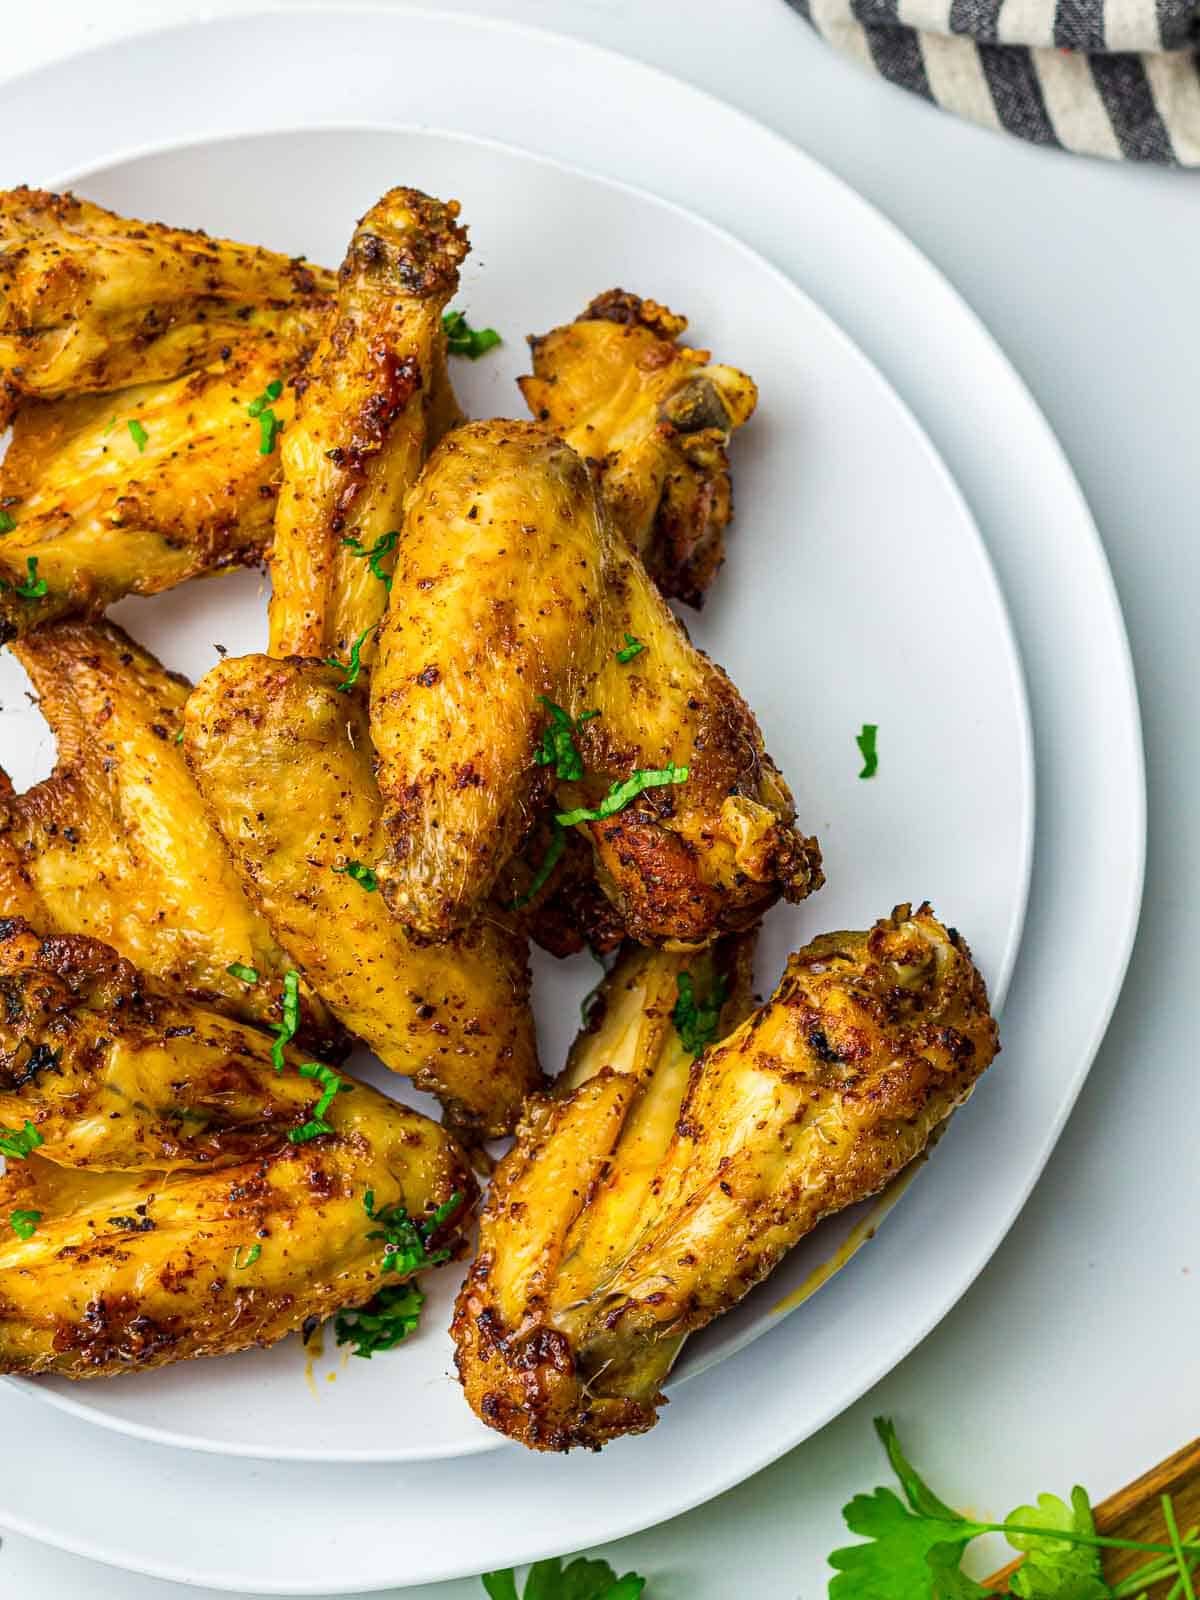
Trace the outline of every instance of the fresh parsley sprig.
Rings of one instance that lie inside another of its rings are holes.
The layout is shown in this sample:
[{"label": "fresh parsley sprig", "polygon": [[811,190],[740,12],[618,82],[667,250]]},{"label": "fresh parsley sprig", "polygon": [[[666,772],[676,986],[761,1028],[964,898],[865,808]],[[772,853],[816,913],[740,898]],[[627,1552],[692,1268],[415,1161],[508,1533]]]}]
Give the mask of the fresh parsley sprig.
[{"label": "fresh parsley sprig", "polygon": [[338,1345],[352,1344],[354,1356],[370,1359],[375,1353],[391,1350],[408,1338],[417,1328],[426,1297],[414,1282],[385,1286],[365,1306],[338,1313],[335,1322],[335,1337]]},{"label": "fresh parsley sprig", "polygon": [[399,1272],[406,1276],[440,1264],[450,1258],[450,1249],[442,1249],[430,1254],[426,1246],[442,1225],[460,1206],[464,1197],[462,1191],[456,1191],[426,1219],[414,1220],[401,1203],[375,1210],[374,1192],[368,1189],[364,1197],[364,1209],[369,1219],[380,1225],[366,1235],[368,1239],[383,1239],[384,1249],[380,1272]]},{"label": "fresh parsley sprig", "polygon": [[586,722],[601,715],[598,710],[586,711],[573,720],[564,709],[542,694],[537,699],[547,708],[551,719],[534,754],[536,765],[553,765],[556,778],[562,781],[577,781],[584,776],[585,769],[583,760],[574,742],[574,736]]},{"label": "fresh parsley sprig", "polygon": [[346,536],[341,539],[342,545],[349,548],[354,556],[366,559],[371,574],[384,584],[386,590],[390,592],[392,585],[392,576],[381,569],[380,562],[382,557],[390,553],[397,545],[400,535],[397,530],[392,530],[380,536],[372,547],[365,547],[355,536]]},{"label": "fresh parsley sprig", "polygon": [[699,1056],[717,1037],[721,1012],[729,993],[728,981],[724,974],[718,974],[707,996],[702,1001],[696,998],[692,975],[685,971],[677,975],[677,999],[672,1012],[672,1022],[684,1046],[694,1056]]},{"label": "fresh parsley sprig", "polygon": [[44,1138],[31,1121],[26,1120],[23,1128],[19,1130],[7,1129],[0,1130],[0,1153],[9,1159],[24,1159],[36,1149],[44,1144]]},{"label": "fresh parsley sprig", "polygon": [[345,663],[334,657],[324,658],[324,663],[343,672],[344,676],[342,682],[337,685],[337,692],[348,693],[357,682],[362,669],[361,650],[367,638],[377,625],[372,624],[363,630],[351,646],[349,660]]},{"label": "fresh parsley sprig", "polygon": [[651,788],[687,782],[690,768],[671,765],[663,769],[637,769],[625,780],[614,783],[596,808],[583,807],[555,814],[555,820],[564,828],[584,822],[602,820],[619,812],[640,794]]},{"label": "fresh parsley sprig", "polygon": [[[640,1600],[647,1579],[631,1572],[619,1578],[607,1562],[579,1557],[564,1566],[561,1558],[539,1561],[531,1567],[525,1582],[522,1600]],[[519,1600],[515,1574],[511,1568],[484,1574],[480,1580],[490,1600]]]},{"label": "fresh parsley sprig", "polygon": [[500,335],[493,328],[473,329],[463,311],[450,311],[443,315],[443,327],[446,334],[449,354],[463,356],[475,360],[502,343]]}]

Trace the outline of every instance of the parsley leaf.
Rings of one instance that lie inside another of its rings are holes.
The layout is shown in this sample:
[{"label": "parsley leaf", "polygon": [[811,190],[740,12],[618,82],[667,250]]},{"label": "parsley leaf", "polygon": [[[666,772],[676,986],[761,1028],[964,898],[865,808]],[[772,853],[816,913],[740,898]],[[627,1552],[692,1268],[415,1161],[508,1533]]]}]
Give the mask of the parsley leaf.
[{"label": "parsley leaf", "polygon": [[147,431],[138,419],[130,419],[127,423],[128,430],[140,453],[144,453],[148,439]]},{"label": "parsley leaf", "polygon": [[368,893],[376,892],[378,885],[378,881],[376,873],[362,862],[352,859],[347,862],[345,866],[332,868],[333,873],[344,874],[357,883]]},{"label": "parsley leaf", "polygon": [[260,975],[255,967],[241,963],[235,962],[226,967],[227,974],[247,984],[258,984]]},{"label": "parsley leaf", "polygon": [[253,418],[261,415],[282,393],[283,385],[281,380],[275,379],[266,385],[264,391],[250,402],[247,407],[248,415]]},{"label": "parsley leaf", "polygon": [[30,556],[26,558],[27,578],[24,583],[15,585],[15,593],[25,599],[37,599],[45,596],[48,590],[47,580],[38,577],[37,572],[39,562],[37,556]]},{"label": "parsley leaf", "polygon": [[620,663],[624,664],[630,661],[647,648],[645,644],[639,641],[631,634],[625,632],[624,636],[626,645],[615,653],[615,659]]},{"label": "parsley leaf", "polygon": [[233,1263],[234,1269],[239,1271],[244,1270],[255,1263],[261,1255],[262,1251],[261,1243],[255,1242],[247,1251],[243,1260],[242,1253],[247,1247],[239,1245],[234,1252]]},{"label": "parsley leaf", "polygon": [[878,767],[878,759],[876,747],[877,725],[864,723],[860,734],[856,736],[856,743],[863,758],[864,765],[858,776],[862,779],[869,779],[875,775]]},{"label": "parsley leaf", "polygon": [[24,1159],[35,1149],[44,1144],[44,1138],[31,1121],[27,1120],[21,1130],[4,1129],[0,1134],[0,1153],[10,1159]]},{"label": "parsley leaf", "polygon": [[563,781],[577,781],[583,777],[585,770],[583,760],[574,743],[574,735],[585,722],[599,716],[599,710],[586,711],[574,720],[559,706],[542,694],[537,699],[548,709],[551,719],[550,725],[544,730],[540,745],[533,755],[537,765],[554,765],[556,779]]},{"label": "parsley leaf", "polygon": [[553,873],[565,850],[565,833],[556,823],[552,836],[544,856],[536,871],[527,891],[519,895],[510,902],[508,909],[517,910],[527,906],[537,895]]},{"label": "parsley leaf", "polygon": [[1046,1527],[1047,1536],[1011,1533],[1008,1541],[1027,1558],[1011,1579],[1011,1594],[1025,1600],[1106,1600],[1112,1592],[1104,1580],[1098,1549],[1087,1545],[1068,1544],[1053,1536],[1056,1530],[1094,1535],[1096,1531],[1088,1498],[1083,1488],[1076,1486],[1072,1491],[1070,1506],[1057,1496],[1046,1493],[1039,1495],[1037,1505],[1020,1506],[1007,1517],[1006,1524],[1029,1527]]},{"label": "parsley leaf", "polygon": [[284,385],[279,378],[268,383],[262,393],[254,398],[246,407],[249,417],[258,419],[260,426],[259,454],[268,455],[273,452],[277,436],[284,426],[271,408],[271,403],[280,398]]},{"label": "parsley leaf", "polygon": [[276,1038],[271,1052],[274,1071],[282,1072],[284,1065],[284,1047],[295,1035],[298,1029],[300,1017],[299,994],[299,973],[290,969],[283,977],[282,1021],[275,1025]]},{"label": "parsley leaf", "polygon": [[474,360],[501,344],[501,338],[495,329],[487,328],[477,330],[471,327],[463,311],[450,311],[443,315],[443,327],[447,336],[449,354],[461,355]]},{"label": "parsley leaf", "polygon": [[[647,1581],[640,1575],[629,1573],[619,1578],[607,1562],[579,1557],[564,1566],[561,1557],[537,1562],[530,1569],[524,1585],[523,1600],[639,1600]],[[481,1581],[490,1600],[518,1600],[515,1575],[511,1568],[483,1574]]]},{"label": "parsley leaf", "polygon": [[0,534],[6,534],[14,530],[17,525],[16,521],[10,513],[6,510],[0,510]]},{"label": "parsley leaf", "polygon": [[405,1340],[418,1326],[425,1296],[414,1282],[385,1286],[364,1306],[338,1313],[335,1322],[335,1337],[338,1345],[353,1344],[353,1355],[369,1359],[376,1353],[392,1349]]},{"label": "parsley leaf", "polygon": [[379,564],[382,557],[390,553],[398,542],[400,535],[396,529],[382,535],[371,548],[365,547],[354,535],[341,538],[342,545],[350,548],[354,556],[367,559],[370,572],[385,585],[386,590],[390,592],[392,585],[392,576],[384,572]]},{"label": "parsley leaf", "polygon": [[689,776],[689,769],[683,766],[677,767],[672,765],[664,769],[649,770],[637,769],[624,781],[614,783],[597,808],[577,808],[571,811],[556,814],[555,820],[563,827],[573,826],[582,822],[601,820],[620,811],[635,798],[647,789],[666,785],[686,782]]},{"label": "parsley leaf", "polygon": [[370,624],[358,637],[352,645],[348,663],[344,663],[334,657],[324,658],[324,663],[340,670],[344,673],[343,681],[337,685],[337,692],[348,693],[357,682],[362,668],[360,656],[362,647],[369,634],[373,631],[375,624]]},{"label": "parsley leaf", "polygon": [[442,1249],[430,1254],[426,1247],[444,1221],[458,1209],[464,1198],[462,1191],[456,1191],[426,1219],[414,1221],[401,1203],[375,1211],[373,1190],[368,1190],[364,1197],[364,1208],[369,1219],[381,1225],[369,1232],[367,1239],[384,1239],[384,1252],[380,1272],[397,1272],[408,1275],[442,1263],[450,1258],[450,1249]]},{"label": "parsley leaf", "polygon": [[17,1208],[13,1210],[9,1219],[12,1230],[23,1241],[32,1237],[43,1215],[42,1211]]},{"label": "parsley leaf", "polygon": [[313,1107],[311,1118],[301,1126],[288,1131],[288,1140],[294,1144],[305,1143],[323,1134],[329,1134],[335,1131],[325,1119],[325,1115],[338,1092],[349,1087],[343,1078],[331,1068],[319,1063],[309,1062],[300,1065],[297,1070],[302,1077],[315,1078],[321,1083],[323,1093]]},{"label": "parsley leaf", "polygon": [[697,1002],[692,977],[688,972],[680,972],[677,977],[678,998],[672,1011],[672,1022],[685,1048],[698,1057],[707,1046],[716,1040],[721,1010],[728,996],[728,983],[724,974],[718,975],[706,999]]}]

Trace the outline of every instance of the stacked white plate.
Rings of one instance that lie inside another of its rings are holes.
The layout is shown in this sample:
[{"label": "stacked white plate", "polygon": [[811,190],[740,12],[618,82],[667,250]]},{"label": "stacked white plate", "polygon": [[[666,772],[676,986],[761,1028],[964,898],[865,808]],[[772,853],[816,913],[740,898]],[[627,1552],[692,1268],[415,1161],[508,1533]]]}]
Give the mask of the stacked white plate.
[{"label": "stacked white plate", "polygon": [[[0,1426],[22,1449],[0,1452],[0,1524],[127,1568],[240,1591],[329,1594],[426,1582],[608,1540],[712,1497],[797,1443],[859,1396],[937,1322],[984,1264],[1018,1211],[1079,1089],[1119,989],[1139,906],[1144,828],[1140,733],[1126,641],[1104,558],[1080,493],[1042,417],[988,336],[937,273],[876,213],[803,155],[731,109],[630,61],[542,33],[460,17],[340,9],[198,26],[151,36],[34,74],[7,91],[5,180],[66,184],[117,210],[249,239],[336,265],[358,214],[396,182],[460,199],[473,244],[458,304],[505,336],[502,350],[453,374],[471,415],[523,414],[513,378],[527,367],[523,336],[572,318],[597,291],[620,284],[689,315],[693,340],[755,375],[761,412],[733,448],[737,509],[728,562],[693,633],[743,687],[825,853],[829,886],[805,906],[773,912],[762,940],[759,987],[770,988],[788,951],[828,928],[865,925],[900,901],[926,899],[965,932],[1003,1010],[1004,1053],[871,1244],[814,1296],[807,1293],[866,1231],[860,1214],[819,1229],[764,1287],[685,1350],[660,1427],[594,1458],[546,1459],[519,1454],[475,1423],[452,1380],[446,1320],[455,1280],[443,1272],[415,1340],[375,1361],[307,1360],[297,1344],[95,1386],[8,1382],[0,1392]],[[238,654],[265,640],[265,602],[257,576],[245,574],[118,607],[118,618],[174,668],[199,676],[219,644]],[[9,659],[0,664],[0,761],[21,784],[47,772],[53,749]],[[536,1007],[546,1065],[561,1062],[590,973],[544,960],[537,965]],[[865,721],[879,725],[879,776],[861,782],[855,736]],[[87,1494],[61,1495],[63,1462],[87,1459]]]}]

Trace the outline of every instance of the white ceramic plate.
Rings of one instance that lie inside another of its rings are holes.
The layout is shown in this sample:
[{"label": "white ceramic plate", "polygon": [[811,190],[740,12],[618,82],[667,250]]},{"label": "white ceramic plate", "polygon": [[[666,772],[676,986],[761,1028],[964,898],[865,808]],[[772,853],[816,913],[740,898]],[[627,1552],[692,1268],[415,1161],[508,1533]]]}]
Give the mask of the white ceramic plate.
[{"label": "white ceramic plate", "polygon": [[[758,987],[768,993],[790,952],[818,931],[865,925],[900,901],[928,899],[967,934],[994,989],[1006,986],[1023,920],[1032,832],[1032,776],[1026,703],[1010,629],[981,539],[951,479],[897,396],[821,310],[758,255],[677,207],[514,151],[442,134],[332,131],[248,136],[143,157],[79,177],[80,191],[126,214],[164,218],[337,263],[358,214],[398,179],[461,201],[474,245],[458,303],[505,334],[504,352],[454,369],[468,415],[525,414],[513,379],[529,365],[523,335],[568,320],[601,289],[622,284],[687,311],[698,339],[756,376],[761,412],[734,448],[738,512],[726,565],[693,634],[730,671],[756,709],[773,753],[795,785],[803,825],[823,838],[829,887],[800,908],[778,907],[765,922]],[[501,1442],[470,1414],[453,1379],[447,1320],[458,1273],[441,1272],[419,1335],[388,1360],[349,1361],[335,1352],[309,1372],[300,1342],[110,1383],[38,1382],[37,1393],[99,1421],[164,1442],[278,1459],[421,1460],[485,1449]],[[171,667],[197,676],[216,661],[216,642],[236,655],[264,647],[263,580],[249,573],[118,606],[114,613]],[[678,1376],[711,1363],[767,1330],[792,1302],[784,1297],[838,1253],[854,1217],[823,1226],[770,1282],[688,1347]],[[539,960],[534,1000],[546,1066],[558,1070],[595,970],[586,957],[568,964]],[[0,758],[17,770],[33,748],[19,666],[7,651],[0,660]],[[881,773],[862,783],[855,737],[865,720],[880,726]],[[19,784],[44,773],[13,770]]]},{"label": "white ceramic plate", "polygon": [[[396,61],[422,64],[405,75],[405,115],[494,133],[640,179],[733,225],[830,305],[884,358],[949,453],[982,516],[989,548],[1008,587],[1031,676],[1043,787],[1038,836],[1043,860],[1005,1025],[1007,1052],[876,1244],[784,1328],[687,1386],[654,1433],[588,1460],[548,1461],[507,1453],[502,1473],[486,1458],[379,1468],[215,1463],[94,1432],[10,1389],[0,1399],[5,1430],[24,1434],[23,1451],[0,1456],[0,1521],[114,1563],[245,1591],[329,1593],[432,1580],[560,1548],[599,1542],[679,1511],[731,1485],[821,1425],[885,1371],[943,1315],[994,1249],[1043,1163],[1084,1075],[1117,993],[1136,916],[1143,836],[1140,743],[1125,641],[1101,552],[1071,474],[1020,383],[951,290],[876,214],[798,152],[706,96],[618,58],[530,31],[413,13],[340,13],[188,29],[64,64],[7,91],[14,128],[39,127],[40,178],[96,157],[90,86],[105,81],[106,150],[131,149],[149,125],[166,140],[269,123],[277,100],[261,86],[286,80],[289,104],[320,105],[323,119],[389,119]],[[869,684],[841,632],[831,640],[818,604],[797,604],[779,578],[788,548],[770,550],[770,583],[753,583],[750,528],[771,514],[771,481],[753,490],[789,381],[774,353],[784,340],[792,361],[836,340],[817,316],[792,309],[778,327],[760,297],[728,341],[734,308],[682,259],[655,259],[655,292],[679,299],[717,348],[753,369],[772,397],[739,462],[740,544],[704,634],[743,679],[827,844],[837,883],[801,919],[805,929],[875,915],[881,906],[855,875],[886,854],[870,841],[887,820],[879,788],[854,781],[852,734],[863,718],[903,730],[891,756],[909,783],[916,754],[944,762],[941,808],[877,880],[874,895],[964,893],[939,864],[991,823],[988,804],[977,816],[944,803],[962,753],[938,736],[989,610],[973,598],[968,656],[951,633],[919,719],[893,686],[915,660],[931,667],[914,635],[932,613],[953,627],[953,608],[938,603],[946,571],[906,618],[897,608],[877,717],[860,703]],[[916,436],[892,400],[863,419],[860,392],[833,387],[823,364],[792,390],[819,438],[825,401],[860,442],[852,503],[907,527],[908,495],[940,478],[932,457],[896,448]],[[261,174],[246,166],[196,215],[203,175],[189,185],[186,219],[225,227],[252,195],[255,233],[323,253],[337,251],[306,231],[325,224],[328,192],[357,207],[358,160],[327,172],[307,157],[272,180],[304,189],[285,232],[267,232]],[[826,672],[818,704],[756,661],[737,622],[739,590],[753,599],[753,632],[782,615],[794,660],[811,646]],[[813,540],[812,574],[822,576],[849,500],[825,501],[825,463],[818,458],[775,526],[785,538]],[[1001,974],[1020,911],[988,919],[994,861],[976,847],[966,881],[971,907],[954,907],[993,979]],[[538,217],[509,211],[464,299],[500,322],[504,312],[478,300]],[[520,325],[536,327],[577,307],[546,300],[565,279],[538,260],[539,293]],[[86,1438],[90,1493],[64,1501],[50,1481]],[[937,526],[965,530],[954,552],[978,578],[967,522],[944,487]],[[612,205],[644,207],[645,228],[694,226],[635,197],[612,195]],[[481,244],[487,204],[458,182]],[[805,433],[787,430],[783,471],[806,449]],[[712,150],[721,151],[738,183],[713,184]],[[558,218],[566,241],[584,235],[586,215]],[[541,115],[540,88],[555,82],[554,124]],[[181,216],[178,190],[144,208]],[[141,166],[139,185],[169,169],[176,156]],[[906,585],[905,561],[894,559],[882,581]],[[987,717],[1020,704],[1014,692],[984,707]],[[843,674],[859,686],[852,705],[838,701]],[[882,473],[892,490],[870,501],[870,479]],[[842,378],[864,369],[843,344]],[[383,179],[432,182],[411,168]],[[128,1516],[130,1482],[137,1481],[139,1515]],[[732,248],[703,232],[703,253]],[[461,1538],[463,1504],[470,1504],[471,1541]],[[852,528],[876,556],[871,528]],[[540,182],[575,183],[545,168]],[[388,1420],[406,1431],[405,1405]]]}]

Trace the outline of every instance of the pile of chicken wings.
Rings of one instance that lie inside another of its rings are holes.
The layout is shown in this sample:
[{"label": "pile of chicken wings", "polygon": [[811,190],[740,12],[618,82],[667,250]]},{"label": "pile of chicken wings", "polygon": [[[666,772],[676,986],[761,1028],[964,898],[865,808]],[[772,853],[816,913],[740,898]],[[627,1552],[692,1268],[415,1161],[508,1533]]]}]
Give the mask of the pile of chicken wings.
[{"label": "pile of chicken wings", "polygon": [[[399,1342],[417,1320],[420,1274],[473,1253],[452,1323],[464,1396],[486,1424],[536,1450],[591,1447],[653,1426],[683,1340],[737,1302],[821,1219],[883,1189],[967,1096],[999,1047],[984,984],[961,937],[925,907],[900,906],[867,931],[824,934],[798,952],[765,1005],[750,994],[755,929],[771,905],[819,890],[822,864],[750,708],[725,672],[693,644],[667,599],[697,607],[719,571],[731,508],[728,445],[757,405],[752,379],[683,342],[686,319],[620,288],[601,293],[574,322],[530,339],[533,372],[519,381],[529,418],[464,419],[450,377],[463,319],[451,309],[468,243],[458,204],[397,187],[361,219],[337,274],[263,249],[118,216],[78,198],[21,188],[0,195],[0,409],[12,435],[0,469],[0,636],[26,669],[59,748],[53,775],[21,795],[0,775],[0,1372],[89,1378],[264,1345],[336,1317],[366,1353]],[[193,688],[103,615],[119,598],[266,561],[271,571],[268,654],[223,659]],[[544,1077],[530,1007],[529,940],[561,956],[589,947],[609,965],[564,1070]],[[339,1068],[356,1042],[441,1102],[440,1122],[397,1103]],[[508,1136],[474,1232],[487,1141]]]}]

